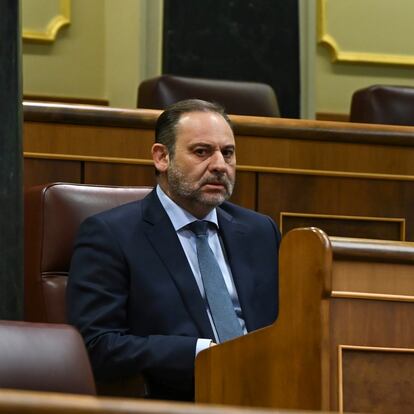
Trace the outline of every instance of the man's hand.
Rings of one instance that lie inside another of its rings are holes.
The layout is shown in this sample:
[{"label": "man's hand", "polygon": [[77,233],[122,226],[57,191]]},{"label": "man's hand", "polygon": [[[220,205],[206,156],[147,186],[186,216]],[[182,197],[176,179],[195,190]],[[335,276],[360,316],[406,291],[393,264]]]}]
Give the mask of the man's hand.
[{"label": "man's hand", "polygon": [[210,347],[216,346],[217,344],[213,342],[211,342],[210,345]]}]

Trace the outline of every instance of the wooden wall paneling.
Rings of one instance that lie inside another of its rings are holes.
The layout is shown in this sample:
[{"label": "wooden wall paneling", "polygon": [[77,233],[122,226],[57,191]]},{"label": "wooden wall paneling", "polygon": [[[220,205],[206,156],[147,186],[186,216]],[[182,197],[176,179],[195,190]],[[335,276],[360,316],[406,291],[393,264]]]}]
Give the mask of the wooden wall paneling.
[{"label": "wooden wall paneling", "polygon": [[[370,404],[368,412],[378,413],[387,412],[410,413],[414,404],[414,396],[411,380],[403,384],[391,373],[387,379],[387,370],[372,381],[377,390],[369,392],[366,384],[364,397],[356,395],[354,400],[349,394],[350,386],[363,379],[366,374],[367,363],[361,364],[358,371],[353,373],[357,378],[345,378],[346,372],[342,372],[343,383],[341,380],[341,347],[361,347],[390,348],[391,353],[403,347],[407,353],[398,357],[407,359],[407,364],[412,364],[414,348],[414,279],[413,275],[414,253],[414,243],[352,239],[330,238],[333,250],[332,289],[329,301],[330,315],[329,330],[331,377],[331,409],[337,408],[341,398],[348,404],[344,409],[358,406],[357,412],[366,412],[361,404]],[[395,402],[393,393],[400,385],[405,388],[400,394],[404,398],[396,406],[397,411],[387,411],[390,407],[390,403]],[[412,406],[408,411],[404,409],[404,401]],[[378,401],[379,396],[387,401]],[[348,385],[346,396],[344,385]],[[392,371],[398,370],[399,364]],[[381,407],[387,408],[384,412]]]},{"label": "wooden wall paneling", "polygon": [[[290,217],[290,227],[305,224],[321,225],[331,234],[397,239],[401,237],[403,230],[397,235],[397,224],[383,219],[406,220],[407,239],[414,239],[414,230],[412,206],[414,174],[414,128],[382,125],[359,124],[238,116],[231,116],[236,134],[238,166],[238,179],[232,201],[270,215],[278,221],[281,212],[333,216],[332,220],[293,223]],[[132,165],[141,165],[145,172],[151,162],[150,149],[153,142],[154,126],[160,111],[146,110],[130,110],[79,105],[25,103],[24,149],[26,158],[38,158],[86,162],[85,178],[88,182],[111,183],[148,183],[148,175]],[[117,178],[112,171],[115,164],[122,165]],[[355,217],[355,221],[342,219],[337,216]],[[373,226],[371,220],[378,220],[378,226]],[[98,164],[108,164],[105,171]]]},{"label": "wooden wall paneling", "polygon": [[375,298],[382,297],[389,300],[396,300],[407,301],[414,300],[413,267],[413,263],[400,263],[396,265],[393,263],[369,263],[369,267],[365,262],[350,259],[335,262],[335,271],[332,277],[332,296],[337,297],[350,297]]},{"label": "wooden wall paneling", "polygon": [[[342,171],[352,173],[364,173],[414,175],[414,127],[409,127],[332,122],[239,116],[231,116],[235,131],[239,166],[259,168],[293,168],[326,171]],[[160,111],[150,110],[131,110],[82,105],[37,104],[32,102],[24,102],[25,126],[25,151],[47,152],[44,147],[49,146],[52,153],[57,142],[63,148],[56,148],[62,153],[69,153],[67,144],[61,142],[73,132],[72,152],[81,145],[85,145],[88,152],[83,155],[96,156],[132,157],[149,159],[149,149],[152,143],[154,125]],[[137,155],[135,146],[143,144],[142,151]],[[67,129],[64,134],[59,134],[59,128]],[[46,132],[52,136],[45,141]]]},{"label": "wooden wall paneling", "polygon": [[[346,298],[331,298],[330,303],[330,344],[331,366],[331,409],[336,409],[339,405],[340,387],[339,376],[339,360],[338,351],[340,345],[393,348],[405,348],[414,350],[414,330],[411,323],[414,319],[414,307],[412,302],[407,302]],[[382,390],[384,398],[394,399],[390,388]],[[411,394],[411,411],[394,411],[401,413],[412,413],[413,395],[411,386],[407,384]],[[375,379],[378,385],[387,373]],[[372,411],[361,410],[360,412],[371,412],[378,413],[390,411]],[[359,375],[364,375],[363,369],[361,365]],[[347,377],[347,381],[353,380]],[[347,404],[351,404],[349,398]]]},{"label": "wooden wall paneling", "polygon": [[146,129],[139,129],[104,126],[67,124],[40,122],[25,122],[24,135],[24,149],[25,153],[38,153],[56,157],[66,158],[77,157],[93,157],[97,159],[104,157],[110,158],[115,161],[118,159],[150,159],[150,152],[153,141],[153,131]]},{"label": "wooden wall paneling", "polygon": [[85,162],[84,178],[84,182],[90,184],[137,186],[155,186],[155,175],[153,165],[124,164],[116,163],[94,162]]},{"label": "wooden wall paneling", "polygon": [[[341,216],[382,220],[388,218],[406,221],[406,240],[414,240],[414,212],[411,206],[414,195],[414,181],[408,180],[396,180],[378,179],[374,177],[350,177],[338,175],[331,176],[327,175],[276,173],[260,173],[258,181],[258,211],[269,215],[279,222],[281,213],[292,213]],[[370,227],[365,235],[361,233],[363,229],[358,227],[358,236],[393,239],[396,235],[394,226],[379,226],[378,229]],[[339,220],[330,224],[330,235],[355,236],[352,230],[356,228],[349,219]],[[308,225],[322,225],[320,221],[313,222],[309,216]]]},{"label": "wooden wall paneling", "polygon": [[230,201],[237,204],[250,209],[257,210],[257,190],[256,186],[257,174],[253,172],[243,171],[238,170],[236,174],[236,182],[233,194]]},{"label": "wooden wall paneling", "polygon": [[[300,123],[296,124],[297,129],[287,131],[276,129],[271,131],[272,135],[268,136],[262,135],[264,131],[257,127],[257,135],[236,135],[237,155],[238,165],[246,165],[261,168],[289,168],[307,170],[318,172],[338,171],[356,174],[365,174],[369,173],[384,174],[414,175],[414,148],[409,146],[383,144],[382,140],[391,144],[396,137],[384,130],[376,143],[374,139],[369,143],[369,130],[361,130],[359,134],[351,130],[337,128],[329,136],[322,128],[327,122],[321,122],[315,124],[313,129],[301,129],[304,125]],[[349,125],[337,123],[336,125]]]},{"label": "wooden wall paneling", "polygon": [[349,412],[391,414],[411,413],[413,409],[412,405],[414,386],[414,350],[372,347],[361,347],[341,346],[339,350],[340,375],[339,379],[340,387],[340,411]]},{"label": "wooden wall paneling", "polygon": [[36,185],[60,181],[63,182],[82,183],[82,161],[72,161],[48,159],[32,158],[26,158],[24,160],[24,186],[27,188]]},{"label": "wooden wall paneling", "polygon": [[296,213],[286,213],[282,212],[280,216],[280,228],[283,234],[295,228],[314,226],[323,229],[327,234],[342,237],[354,237],[375,239],[398,240],[405,240],[405,219],[388,219],[379,217],[375,218],[352,216],[328,215]]}]

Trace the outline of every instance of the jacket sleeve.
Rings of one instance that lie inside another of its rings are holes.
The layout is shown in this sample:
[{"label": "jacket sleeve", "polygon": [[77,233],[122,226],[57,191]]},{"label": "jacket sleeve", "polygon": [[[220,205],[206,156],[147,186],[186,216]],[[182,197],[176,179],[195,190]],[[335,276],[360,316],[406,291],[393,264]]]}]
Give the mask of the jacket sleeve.
[{"label": "jacket sleeve", "polygon": [[194,363],[197,338],[173,335],[159,335],[137,336],[130,333],[128,318],[141,317],[137,315],[128,315],[128,308],[130,277],[128,265],[119,242],[108,224],[98,215],[86,220],[81,226],[75,246],[69,274],[67,290],[67,316],[68,322],[78,328],[84,338],[88,350],[96,379],[115,379],[142,374],[164,381],[193,381]]}]

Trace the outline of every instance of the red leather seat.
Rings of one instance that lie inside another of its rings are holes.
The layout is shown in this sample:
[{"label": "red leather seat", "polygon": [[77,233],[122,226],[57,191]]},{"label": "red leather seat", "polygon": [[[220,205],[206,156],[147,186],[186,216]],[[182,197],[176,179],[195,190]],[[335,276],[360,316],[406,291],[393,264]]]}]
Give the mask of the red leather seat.
[{"label": "red leather seat", "polygon": [[73,245],[80,223],[89,216],[124,203],[142,198],[151,191],[151,187],[122,187],[76,184],[62,183],[53,183],[30,188],[25,191],[25,198],[24,205],[25,235],[24,240],[25,280],[24,316],[27,321],[58,323],[66,323],[65,308],[65,292]]},{"label": "red leather seat", "polygon": [[162,109],[178,101],[193,98],[216,102],[222,105],[229,114],[275,117],[279,117],[280,113],[277,98],[273,89],[268,85],[263,83],[221,80],[207,79],[168,75],[164,75],[143,81],[139,86],[138,91],[137,108]]},{"label": "red leather seat", "polygon": [[358,90],[353,94],[350,113],[350,121],[354,122],[384,124],[399,125],[405,125],[410,126],[414,125],[414,88],[405,86],[374,85],[369,87]]},{"label": "red leather seat", "polygon": [[[147,187],[125,187],[94,185],[62,183],[53,183],[30,188],[25,191],[24,209],[25,231],[24,239],[25,277],[24,316],[26,321],[57,323],[66,323],[65,294],[67,279],[74,242],[80,223],[89,216],[131,201],[144,198],[153,188]],[[137,397],[148,396],[148,390],[142,377],[138,376],[121,381],[97,384],[99,394]]]},{"label": "red leather seat", "polygon": [[96,391],[92,372],[87,353],[81,336],[74,328],[68,325],[44,324],[26,322],[0,321],[0,388],[8,388],[26,390],[95,395]]}]

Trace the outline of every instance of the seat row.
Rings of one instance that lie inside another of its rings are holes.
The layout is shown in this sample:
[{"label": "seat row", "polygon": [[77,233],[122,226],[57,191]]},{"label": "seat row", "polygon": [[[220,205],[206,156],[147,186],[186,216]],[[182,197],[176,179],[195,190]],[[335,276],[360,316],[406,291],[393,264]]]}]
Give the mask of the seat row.
[{"label": "seat row", "polygon": [[[271,117],[280,117],[280,111],[277,96],[271,86],[263,83],[207,79],[168,75],[162,75],[157,77],[145,80],[140,84],[138,89],[137,108],[163,109],[173,103],[183,99],[196,98],[218,102],[224,106],[229,114],[248,115]],[[349,121],[353,122],[398,125],[414,125],[414,88],[406,86],[374,85],[357,90],[352,96]]]}]

